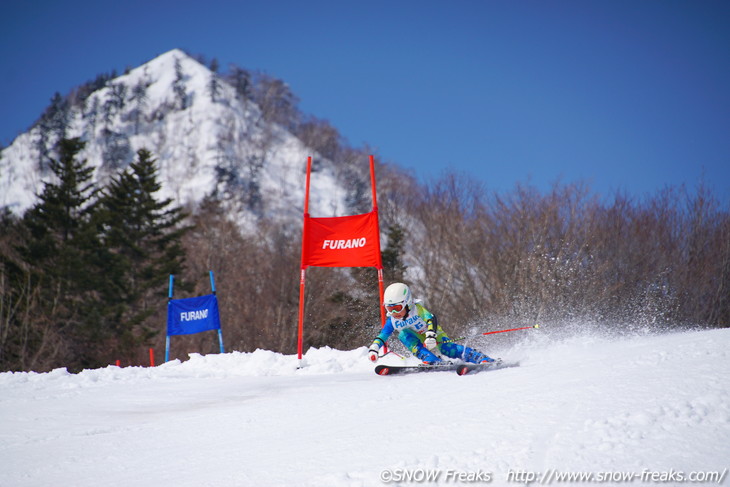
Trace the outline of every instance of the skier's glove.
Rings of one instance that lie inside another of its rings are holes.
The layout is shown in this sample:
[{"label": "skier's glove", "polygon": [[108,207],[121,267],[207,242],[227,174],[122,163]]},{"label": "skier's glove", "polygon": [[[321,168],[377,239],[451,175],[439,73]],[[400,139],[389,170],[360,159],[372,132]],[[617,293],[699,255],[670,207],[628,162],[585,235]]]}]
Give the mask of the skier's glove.
[{"label": "skier's glove", "polygon": [[437,336],[436,332],[432,331],[428,331],[425,333],[426,339],[425,337],[424,343],[425,347],[429,350],[433,350],[437,348],[437,344],[436,337]]},{"label": "skier's glove", "polygon": [[373,362],[377,362],[379,355],[379,346],[377,343],[373,343],[369,348],[368,356],[369,360]]}]

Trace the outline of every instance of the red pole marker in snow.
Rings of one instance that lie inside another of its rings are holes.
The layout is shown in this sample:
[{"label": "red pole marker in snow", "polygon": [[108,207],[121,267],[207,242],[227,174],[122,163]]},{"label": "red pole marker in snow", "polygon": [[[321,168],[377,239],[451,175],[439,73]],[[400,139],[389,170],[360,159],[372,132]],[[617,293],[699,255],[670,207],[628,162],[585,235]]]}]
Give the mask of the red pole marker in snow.
[{"label": "red pole marker in snow", "polygon": [[501,330],[486,332],[471,336],[464,336],[453,339],[450,341],[458,341],[473,338],[475,338],[480,336],[501,333],[515,331],[529,329],[537,329],[541,326],[537,325],[516,328]]},{"label": "red pole marker in snow", "polygon": [[524,327],[515,328],[502,330],[486,332],[481,334],[482,335],[487,335],[499,333],[509,332],[513,331],[529,329],[533,328],[537,329],[540,326],[536,324],[536,325]]},{"label": "red pole marker in snow", "polygon": [[332,217],[311,217],[309,213],[309,199],[312,158],[308,157],[306,170],[300,275],[297,355],[301,365],[303,354],[303,330],[305,298],[305,283],[306,269],[311,266],[320,267],[375,267],[378,271],[378,279],[381,320],[381,327],[385,322],[385,311],[382,305],[383,287],[383,272],[375,181],[374,157],[370,155],[370,168],[373,204],[371,212],[363,214]]}]

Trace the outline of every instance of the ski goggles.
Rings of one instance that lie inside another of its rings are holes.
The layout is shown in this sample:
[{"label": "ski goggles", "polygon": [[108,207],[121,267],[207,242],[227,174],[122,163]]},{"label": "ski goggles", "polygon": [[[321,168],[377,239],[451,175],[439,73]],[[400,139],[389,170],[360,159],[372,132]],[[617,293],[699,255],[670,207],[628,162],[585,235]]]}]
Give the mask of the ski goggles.
[{"label": "ski goggles", "polygon": [[393,312],[397,313],[402,311],[405,307],[406,306],[402,303],[398,303],[400,304],[387,304],[385,305],[385,309],[389,312],[393,313]]}]

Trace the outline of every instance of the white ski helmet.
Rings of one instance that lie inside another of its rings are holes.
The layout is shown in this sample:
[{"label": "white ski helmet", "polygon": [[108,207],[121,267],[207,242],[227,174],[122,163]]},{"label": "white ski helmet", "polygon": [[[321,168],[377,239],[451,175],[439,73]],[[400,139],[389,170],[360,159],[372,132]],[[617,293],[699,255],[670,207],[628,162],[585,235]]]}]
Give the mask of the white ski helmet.
[{"label": "white ski helmet", "polygon": [[412,295],[408,286],[402,283],[394,283],[389,285],[384,292],[383,302],[388,315],[401,312],[404,307],[412,308],[413,304],[413,300]]}]

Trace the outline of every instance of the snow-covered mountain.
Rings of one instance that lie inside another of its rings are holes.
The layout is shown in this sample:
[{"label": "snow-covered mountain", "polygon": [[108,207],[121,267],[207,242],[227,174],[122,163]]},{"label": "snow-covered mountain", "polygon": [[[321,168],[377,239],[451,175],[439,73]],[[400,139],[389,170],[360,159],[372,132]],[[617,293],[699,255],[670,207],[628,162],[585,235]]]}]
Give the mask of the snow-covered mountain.
[{"label": "snow-covered mountain", "polygon": [[191,357],[187,362],[173,361],[157,367],[109,367],[73,375],[61,369],[48,373],[0,373],[0,485],[13,487],[58,485],[89,486],[272,486],[493,485],[727,485],[730,454],[730,329],[660,335],[605,337],[584,329],[572,335],[546,329],[524,336],[524,341],[497,349],[486,339],[481,347],[492,355],[521,364],[517,367],[461,377],[450,371],[383,378],[374,374],[365,347],[354,350],[310,349],[305,356],[306,366],[298,370],[296,357],[263,351]]},{"label": "snow-covered mountain", "polygon": [[[52,176],[41,161],[60,137],[81,137],[87,144],[81,156],[96,168],[96,178],[103,182],[133,161],[139,148],[147,148],[157,158],[162,189],[160,197],[172,197],[177,205],[196,205],[208,194],[223,202],[244,227],[264,215],[271,218],[300,218],[303,204],[306,158],[311,155],[317,158],[301,141],[278,125],[264,121],[259,108],[250,100],[243,100],[231,86],[206,67],[180,50],[174,49],[121,76],[109,80],[102,86],[75,103],[64,102],[53,108],[32,129],[16,138],[0,155],[0,205],[20,214],[35,202],[45,180]],[[330,216],[344,213],[346,191],[336,177],[333,162],[318,158],[317,174],[313,176],[310,204],[312,215]]]}]

